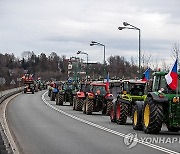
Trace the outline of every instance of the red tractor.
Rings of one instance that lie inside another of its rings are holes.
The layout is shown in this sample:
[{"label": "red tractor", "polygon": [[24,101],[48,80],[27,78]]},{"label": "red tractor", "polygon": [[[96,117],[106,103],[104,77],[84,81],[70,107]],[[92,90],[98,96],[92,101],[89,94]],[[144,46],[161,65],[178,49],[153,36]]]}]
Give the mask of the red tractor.
[{"label": "red tractor", "polygon": [[26,74],[22,77],[24,84],[24,93],[31,92],[33,95],[34,93],[34,82],[33,75],[31,74]]},{"label": "red tractor", "polygon": [[90,82],[81,82],[80,87],[80,89],[76,94],[73,99],[73,110],[80,111],[82,110],[83,103],[85,100],[88,92],[90,92]]},{"label": "red tractor", "polygon": [[92,112],[97,112],[102,111],[102,115],[103,114],[109,115],[111,107],[112,107],[113,95],[110,93],[106,83],[100,82],[94,82],[90,84],[91,86],[90,92],[87,93],[87,96],[85,101],[84,101],[82,109],[84,113],[88,115],[92,114]]}]

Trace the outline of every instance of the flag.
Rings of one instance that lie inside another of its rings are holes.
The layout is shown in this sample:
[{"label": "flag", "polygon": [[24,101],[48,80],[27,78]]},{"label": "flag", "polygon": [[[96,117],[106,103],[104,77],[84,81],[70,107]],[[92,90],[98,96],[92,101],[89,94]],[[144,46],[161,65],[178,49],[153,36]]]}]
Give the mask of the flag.
[{"label": "flag", "polygon": [[178,79],[177,68],[177,58],[173,66],[167,75],[165,75],[165,78],[167,83],[172,90],[176,90],[177,86]]},{"label": "flag", "polygon": [[106,90],[110,89],[109,88],[109,72],[108,72],[106,80]]},{"label": "flag", "polygon": [[148,81],[150,78],[150,68],[148,68],[143,74],[143,76],[141,80],[144,81]]}]

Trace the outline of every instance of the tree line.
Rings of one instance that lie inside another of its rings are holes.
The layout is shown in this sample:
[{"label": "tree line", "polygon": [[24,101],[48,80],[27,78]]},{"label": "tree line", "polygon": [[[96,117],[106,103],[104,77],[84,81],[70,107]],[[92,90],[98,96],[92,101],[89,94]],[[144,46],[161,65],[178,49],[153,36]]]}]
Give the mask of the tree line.
[{"label": "tree line", "polygon": [[[16,83],[17,82],[17,78],[21,78],[24,73],[34,74],[35,79],[36,78],[41,77],[42,80],[50,80],[53,78],[59,80],[66,80],[68,77],[68,62],[69,64],[68,58],[64,55],[59,56],[57,53],[53,52],[49,55],[44,54],[46,53],[41,53],[40,55],[36,55],[34,52],[26,51],[22,53],[22,58],[18,58],[13,54],[0,54],[0,77],[2,77],[6,79],[6,84],[2,87],[7,86],[13,86],[9,84],[14,79]],[[137,65],[133,62],[132,61],[130,62],[126,60],[124,56],[114,55],[115,56],[110,56],[107,60],[105,67],[106,71],[110,73],[110,77],[127,78],[134,78],[138,76],[138,69]],[[100,63],[96,63],[92,64],[93,63],[89,64],[88,65],[88,72],[91,77],[96,78],[103,74],[104,69],[104,65]]]}]

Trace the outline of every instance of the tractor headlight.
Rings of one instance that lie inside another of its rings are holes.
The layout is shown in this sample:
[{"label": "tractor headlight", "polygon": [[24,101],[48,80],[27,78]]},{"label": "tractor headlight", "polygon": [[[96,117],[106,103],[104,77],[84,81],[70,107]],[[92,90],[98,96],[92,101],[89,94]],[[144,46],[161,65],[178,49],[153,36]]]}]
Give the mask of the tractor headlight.
[{"label": "tractor headlight", "polygon": [[158,96],[161,98],[164,98],[164,95],[161,93],[160,92]]},{"label": "tractor headlight", "polygon": [[178,103],[179,101],[179,97],[174,97],[173,100],[174,103]]}]

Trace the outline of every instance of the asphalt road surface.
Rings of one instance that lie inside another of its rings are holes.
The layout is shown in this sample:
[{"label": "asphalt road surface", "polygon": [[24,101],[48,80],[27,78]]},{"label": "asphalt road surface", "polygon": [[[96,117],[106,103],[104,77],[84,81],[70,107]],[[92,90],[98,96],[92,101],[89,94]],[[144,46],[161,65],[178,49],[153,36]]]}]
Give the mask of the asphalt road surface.
[{"label": "asphalt road surface", "polygon": [[[72,107],[67,103],[63,106],[57,106],[54,101],[50,101],[45,90],[34,94],[23,94],[18,96],[9,103],[7,110],[7,116],[10,128],[16,141],[17,142],[21,153],[30,154],[45,154],[49,153],[54,154],[132,154],[138,154],[143,153],[150,154],[173,153],[175,154],[180,153],[180,133],[169,133],[164,126],[160,134],[153,135],[145,134],[141,131],[134,131],[130,123],[130,118],[127,125],[120,126],[115,123],[111,123],[108,116],[102,116],[101,113],[93,113],[93,115],[85,115],[79,111],[73,111]],[[127,136],[136,137],[136,141],[131,140],[126,138]]]}]

